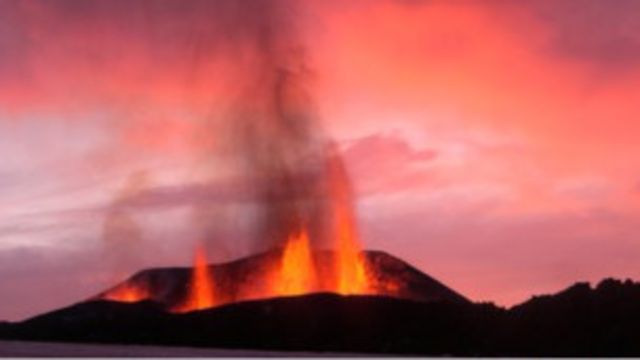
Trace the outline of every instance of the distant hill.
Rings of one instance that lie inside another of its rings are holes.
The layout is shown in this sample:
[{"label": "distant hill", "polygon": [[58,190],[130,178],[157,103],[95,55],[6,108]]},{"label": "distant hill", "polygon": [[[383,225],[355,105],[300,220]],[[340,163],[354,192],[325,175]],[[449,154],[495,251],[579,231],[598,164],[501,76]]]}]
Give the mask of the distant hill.
[{"label": "distant hill", "polygon": [[509,310],[506,314],[498,338],[504,341],[501,347],[504,353],[533,356],[551,355],[560,356],[640,356],[640,283],[610,279],[606,279],[593,288],[587,283],[578,283],[554,295],[538,296]]}]

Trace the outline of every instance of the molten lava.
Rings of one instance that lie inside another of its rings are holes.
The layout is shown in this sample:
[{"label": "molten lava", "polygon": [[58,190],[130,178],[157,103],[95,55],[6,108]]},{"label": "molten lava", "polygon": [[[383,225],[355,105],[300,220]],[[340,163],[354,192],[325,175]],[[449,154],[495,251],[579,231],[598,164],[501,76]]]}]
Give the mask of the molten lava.
[{"label": "molten lava", "polygon": [[107,300],[130,303],[145,300],[151,298],[149,293],[146,289],[126,283],[121,286],[119,286],[102,296],[103,299]]},{"label": "molten lava", "polygon": [[280,267],[276,277],[274,287],[275,295],[285,296],[306,294],[315,291],[316,272],[310,247],[310,243],[308,234],[306,230],[302,230],[297,234],[290,236],[283,251]]},{"label": "molten lava", "polygon": [[352,203],[352,193],[344,165],[340,157],[334,153],[327,157],[327,169],[333,216],[334,235],[336,243],[335,278],[336,287],[334,291],[340,294],[365,294],[371,291],[372,286],[366,262],[361,253],[361,248]]},{"label": "molten lava", "polygon": [[215,293],[214,285],[206,258],[206,250],[202,247],[198,247],[196,251],[192,276],[189,285],[189,291],[186,300],[179,306],[174,309],[175,312],[185,312],[210,308],[217,304]]},{"label": "molten lava", "polygon": [[351,222],[345,214],[336,214],[338,238],[337,239],[336,259],[337,287],[335,290],[337,293],[346,295],[353,294],[364,294],[370,291],[370,283],[366,264],[364,259],[361,255],[361,250]]}]

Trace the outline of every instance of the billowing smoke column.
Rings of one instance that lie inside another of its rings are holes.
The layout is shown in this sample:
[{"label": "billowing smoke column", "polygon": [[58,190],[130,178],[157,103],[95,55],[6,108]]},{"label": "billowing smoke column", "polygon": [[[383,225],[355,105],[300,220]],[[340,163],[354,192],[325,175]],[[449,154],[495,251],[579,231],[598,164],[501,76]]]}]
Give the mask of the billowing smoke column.
[{"label": "billowing smoke column", "polygon": [[309,88],[311,73],[307,65],[304,48],[296,37],[293,2],[267,0],[251,1],[246,10],[260,16],[252,16],[253,23],[249,25],[255,33],[248,49],[244,49],[244,54],[250,56],[245,73],[245,87],[238,98],[223,132],[223,145],[239,167],[246,191],[252,192],[259,203],[254,252],[282,245],[292,232],[308,231],[314,246],[330,245],[331,234],[327,233],[332,208],[329,203],[332,182],[348,182],[344,172],[337,174],[333,170],[331,179],[329,165],[337,160],[331,144],[323,133],[314,110]]}]

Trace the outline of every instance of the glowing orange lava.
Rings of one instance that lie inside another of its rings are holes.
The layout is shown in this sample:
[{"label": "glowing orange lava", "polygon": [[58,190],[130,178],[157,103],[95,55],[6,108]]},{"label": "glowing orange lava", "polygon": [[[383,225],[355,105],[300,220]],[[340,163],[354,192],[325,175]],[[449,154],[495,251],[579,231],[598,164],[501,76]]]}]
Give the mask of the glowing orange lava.
[{"label": "glowing orange lava", "polygon": [[336,256],[335,265],[336,288],[333,290],[340,294],[364,294],[371,291],[371,283],[366,262],[361,253],[361,248],[352,203],[352,193],[344,165],[339,157],[335,154],[328,157],[327,169],[334,222],[334,230],[336,245]]},{"label": "glowing orange lava", "polygon": [[202,247],[197,247],[195,256],[193,272],[189,285],[189,291],[186,299],[181,305],[174,309],[175,312],[185,312],[210,308],[216,305],[217,302],[215,296],[214,284],[212,278],[206,258],[206,250]]},{"label": "glowing orange lava", "polygon": [[316,274],[311,251],[309,237],[306,230],[302,230],[300,233],[290,236],[283,252],[279,272],[276,280],[275,289],[276,295],[298,295],[313,292],[315,288]]},{"label": "glowing orange lava", "polygon": [[125,284],[114,289],[102,296],[103,299],[108,300],[121,302],[125,302],[129,303],[141,301],[150,298],[149,292],[145,289],[125,283]]},{"label": "glowing orange lava", "polygon": [[353,226],[345,214],[336,213],[337,229],[337,242],[336,257],[337,287],[335,291],[340,294],[360,294],[367,293],[370,287],[366,264],[364,259],[361,255],[361,251]]}]

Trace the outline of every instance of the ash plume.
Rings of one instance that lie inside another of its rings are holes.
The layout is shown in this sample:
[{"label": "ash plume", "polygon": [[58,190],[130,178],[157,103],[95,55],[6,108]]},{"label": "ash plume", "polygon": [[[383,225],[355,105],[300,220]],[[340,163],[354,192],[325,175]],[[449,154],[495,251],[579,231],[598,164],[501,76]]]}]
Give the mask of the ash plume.
[{"label": "ash plume", "polygon": [[130,268],[135,268],[140,262],[142,251],[144,244],[143,230],[134,217],[132,210],[128,205],[129,200],[148,190],[150,183],[149,176],[146,171],[133,172],[126,180],[125,183],[119,191],[107,209],[106,216],[103,223],[102,238],[106,261],[111,268],[110,274],[116,278],[120,278],[127,274]]},{"label": "ash plume", "polygon": [[[194,241],[205,242],[206,247],[218,257],[232,257],[240,253],[257,252],[282,245],[290,234],[305,226],[315,247],[329,247],[331,215],[329,183],[338,180],[326,166],[337,156],[334,146],[321,127],[312,96],[314,74],[309,63],[308,53],[297,24],[301,17],[298,2],[287,0],[261,0],[183,1],[170,0],[158,2],[134,2],[129,5],[149,15],[143,18],[153,30],[169,16],[180,17],[179,34],[167,38],[166,51],[173,49],[183,53],[191,65],[191,75],[184,78],[197,88],[198,76],[207,76],[207,64],[219,59],[231,60],[232,65],[223,68],[228,72],[220,82],[227,91],[221,99],[216,98],[218,93],[211,91],[211,116],[198,119],[196,138],[192,139],[198,155],[205,155],[200,165],[211,166],[211,172],[233,179],[232,192],[238,193],[238,204],[225,204],[215,199],[192,198],[192,227],[199,236]],[[139,228],[127,211],[125,205],[135,205],[156,189],[142,188],[138,192],[116,201],[105,222],[105,244],[116,243],[116,238],[131,238],[130,243],[136,243],[141,236]],[[216,188],[220,179],[213,179],[202,188]],[[344,172],[340,172],[340,182],[349,182]],[[129,240],[122,240],[124,249],[130,247]],[[152,34],[169,35],[164,31],[157,31]],[[159,40],[152,35],[154,44]],[[225,199],[233,195],[222,194]],[[229,230],[235,226],[243,228]]]},{"label": "ash plume", "polygon": [[244,181],[243,188],[254,196],[259,205],[255,218],[256,223],[253,250],[258,251],[282,245],[288,235],[304,227],[308,229],[316,247],[323,245],[328,211],[326,200],[328,193],[326,160],[330,143],[322,130],[315,111],[310,89],[312,75],[304,46],[299,39],[295,27],[295,10],[291,2],[281,1],[256,1],[251,3],[260,9],[251,25],[255,32],[248,52],[252,57],[245,72],[245,84],[230,112],[230,118],[224,123],[221,148],[229,157]]}]

